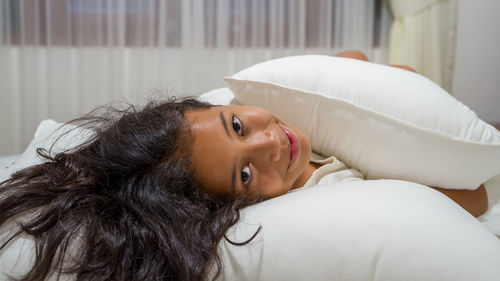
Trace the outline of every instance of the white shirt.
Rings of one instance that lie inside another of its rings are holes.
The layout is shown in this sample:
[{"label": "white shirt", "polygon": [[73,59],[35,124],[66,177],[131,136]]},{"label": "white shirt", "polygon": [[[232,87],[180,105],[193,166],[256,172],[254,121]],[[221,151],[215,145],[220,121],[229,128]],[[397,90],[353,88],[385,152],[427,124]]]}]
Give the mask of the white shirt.
[{"label": "white shirt", "polygon": [[313,186],[328,184],[332,184],[344,182],[349,181],[354,181],[363,180],[364,176],[358,171],[354,169],[348,167],[342,162],[333,156],[326,158],[318,154],[312,153],[311,158],[311,162],[321,165],[314,171],[312,175],[303,187],[294,189],[293,188],[290,192]]}]

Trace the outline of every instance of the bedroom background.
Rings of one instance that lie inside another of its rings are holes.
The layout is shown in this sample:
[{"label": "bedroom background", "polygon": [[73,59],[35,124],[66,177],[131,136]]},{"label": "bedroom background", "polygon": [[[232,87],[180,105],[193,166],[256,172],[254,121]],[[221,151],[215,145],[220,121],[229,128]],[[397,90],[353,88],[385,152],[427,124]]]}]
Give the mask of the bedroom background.
[{"label": "bedroom background", "polygon": [[255,63],[277,57],[307,53],[334,54],[343,50],[356,49],[364,51],[371,60],[379,63],[406,64],[437,83],[474,110],[485,121],[500,124],[500,53],[500,38],[496,35],[500,29],[500,19],[495,15],[500,9],[500,2],[493,0],[476,1],[458,0],[392,1],[374,0],[177,0],[0,0],[0,131],[0,156],[20,153],[30,142],[39,123],[48,117],[62,122],[80,115],[102,104],[120,100],[143,104],[151,94],[165,91],[177,96],[196,95],[225,85],[222,78]]}]

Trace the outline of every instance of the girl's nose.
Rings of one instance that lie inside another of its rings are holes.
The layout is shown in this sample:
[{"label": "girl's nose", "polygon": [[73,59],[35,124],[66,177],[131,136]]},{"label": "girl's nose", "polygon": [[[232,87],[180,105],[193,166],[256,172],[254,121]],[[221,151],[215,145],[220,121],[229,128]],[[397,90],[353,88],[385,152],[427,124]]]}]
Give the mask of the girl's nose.
[{"label": "girl's nose", "polygon": [[278,132],[268,129],[256,133],[253,137],[249,139],[249,146],[251,151],[251,155],[261,160],[268,161],[273,164],[279,161],[281,156],[280,154],[281,144]]}]

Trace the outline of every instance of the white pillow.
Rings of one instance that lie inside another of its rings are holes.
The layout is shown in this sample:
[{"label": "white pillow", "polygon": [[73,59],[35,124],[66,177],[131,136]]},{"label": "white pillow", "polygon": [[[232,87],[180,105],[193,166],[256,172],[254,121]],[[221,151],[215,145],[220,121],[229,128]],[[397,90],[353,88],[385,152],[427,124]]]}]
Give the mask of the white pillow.
[{"label": "white pillow", "polygon": [[324,155],[334,155],[348,165],[360,171],[369,179],[401,179],[444,188],[463,189],[474,189],[500,172],[500,133],[493,127],[479,119],[476,114],[430,80],[418,74],[392,67],[353,59],[314,55],[304,55],[271,60],[253,66],[225,79],[238,100],[243,104],[263,107],[273,112],[283,120],[297,126],[309,137],[313,150]]},{"label": "white pillow", "polygon": [[[86,140],[93,134],[91,130],[83,128],[78,128],[74,125],[64,125],[63,123],[59,123],[51,119],[41,121],[35,133],[34,138],[19,158],[17,159],[15,164],[10,168],[10,172],[12,173],[18,170],[34,165],[42,163],[45,160],[36,153],[37,148],[42,148],[48,150],[52,148],[51,155],[54,155],[65,150],[70,149],[82,143]],[[51,146],[55,143],[54,147]]]},{"label": "white pillow", "polygon": [[243,210],[240,222],[227,232],[228,238],[235,242],[246,241],[262,225],[261,232],[246,246],[235,246],[224,240],[220,244],[219,249],[224,265],[221,280],[328,280],[345,281],[352,280],[419,281],[438,280],[445,281],[478,280],[500,280],[500,241],[479,222],[447,197],[432,189],[415,183],[391,180],[366,180],[308,188],[266,201]]},{"label": "white pillow", "polygon": [[199,97],[200,100],[206,102],[210,103],[214,105],[241,105],[235,98],[233,93],[229,89],[224,87],[225,88],[218,88],[202,94]]}]

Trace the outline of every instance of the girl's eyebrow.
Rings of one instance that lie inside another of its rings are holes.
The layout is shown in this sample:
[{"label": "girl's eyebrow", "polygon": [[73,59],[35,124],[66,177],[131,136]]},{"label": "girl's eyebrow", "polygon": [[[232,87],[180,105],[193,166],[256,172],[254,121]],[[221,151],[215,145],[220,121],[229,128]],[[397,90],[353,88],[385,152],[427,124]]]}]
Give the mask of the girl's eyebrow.
[{"label": "girl's eyebrow", "polygon": [[[231,186],[233,195],[234,194],[236,190],[236,165],[235,161],[233,161],[232,169]],[[219,116],[222,124],[228,137],[231,139],[233,139],[233,138],[232,134],[230,134],[225,117],[222,110],[221,109]]]},{"label": "girl's eyebrow", "polygon": [[233,138],[229,131],[226,120],[225,119],[224,115],[221,109],[219,116],[226,133],[228,137],[232,139]]},{"label": "girl's eyebrow", "polygon": [[233,195],[236,191],[236,167],[237,166],[233,165],[232,174],[231,187]]}]

